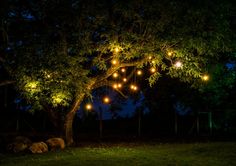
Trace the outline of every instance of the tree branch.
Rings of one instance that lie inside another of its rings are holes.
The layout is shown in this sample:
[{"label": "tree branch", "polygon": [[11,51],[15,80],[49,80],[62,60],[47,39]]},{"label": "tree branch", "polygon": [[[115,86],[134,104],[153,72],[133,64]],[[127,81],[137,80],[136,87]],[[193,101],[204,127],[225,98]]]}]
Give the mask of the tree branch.
[{"label": "tree branch", "polygon": [[139,65],[145,63],[148,59],[149,58],[144,58],[138,61],[126,63],[122,63],[110,68],[111,69],[108,69],[104,76],[102,76],[98,77],[97,82],[103,81],[104,80],[111,76],[111,75],[119,69],[125,67],[131,67]]},{"label": "tree branch", "polygon": [[0,82],[0,86],[3,86],[15,83],[15,81],[7,80],[6,81]]},{"label": "tree branch", "polygon": [[126,98],[128,98],[128,96],[127,96],[121,91],[117,88],[113,88],[113,85],[117,83],[118,82],[112,81],[104,80],[96,84],[92,87],[92,89],[96,89],[103,86],[108,86],[112,88],[123,97]]}]

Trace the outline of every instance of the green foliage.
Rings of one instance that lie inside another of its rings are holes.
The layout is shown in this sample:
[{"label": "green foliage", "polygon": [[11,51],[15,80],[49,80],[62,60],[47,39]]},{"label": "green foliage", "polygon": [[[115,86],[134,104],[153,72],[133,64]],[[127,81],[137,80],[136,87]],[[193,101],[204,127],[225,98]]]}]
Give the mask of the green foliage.
[{"label": "green foliage", "polygon": [[[111,60],[115,59],[119,60],[119,64],[127,63],[132,64],[139,62],[135,67],[141,68],[154,67],[159,71],[153,74],[148,78],[150,86],[153,86],[160,76],[168,75],[189,83],[196,87],[198,86],[202,76],[206,69],[208,64],[214,62],[220,58],[221,53],[232,51],[233,36],[230,28],[230,24],[228,18],[231,14],[230,7],[227,2],[218,1],[214,3],[207,1],[176,1],[169,0],[164,2],[160,1],[125,1],[121,0],[115,1],[100,0],[99,2],[94,0],[88,1],[69,1],[63,0],[59,1],[53,0],[28,2],[25,4],[17,0],[9,2],[12,7],[7,11],[14,14],[9,18],[9,35],[12,36],[11,49],[14,51],[7,56],[9,65],[11,68],[11,73],[17,81],[17,88],[30,103],[35,105],[39,108],[46,107],[56,107],[61,106],[68,107],[76,98],[77,94],[84,93],[91,94],[91,90],[86,88],[88,88],[91,80],[102,77],[107,76],[109,69],[112,69]],[[26,12],[34,17],[30,20],[21,13]],[[177,61],[181,61],[183,65],[179,67],[174,66]],[[151,55],[151,61],[147,60]],[[167,55],[171,51],[171,56]]]}]

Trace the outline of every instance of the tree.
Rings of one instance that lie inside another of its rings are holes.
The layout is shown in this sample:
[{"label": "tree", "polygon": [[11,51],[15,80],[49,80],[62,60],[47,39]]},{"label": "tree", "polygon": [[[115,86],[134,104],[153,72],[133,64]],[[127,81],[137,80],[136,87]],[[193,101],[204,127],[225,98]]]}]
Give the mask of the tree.
[{"label": "tree", "polygon": [[[168,75],[195,86],[201,84],[202,79],[207,79],[206,65],[219,57],[221,53],[231,51],[232,38],[228,17],[228,6],[226,2],[194,1],[146,1],[138,0],[125,1],[121,0],[79,1],[54,0],[40,1],[25,1],[15,0],[10,2],[7,18],[8,32],[10,39],[8,43],[9,49],[6,55],[4,63],[10,74],[16,81],[16,87],[25,99],[31,104],[33,109],[47,111],[51,118],[63,120],[66,141],[68,145],[73,144],[73,130],[72,125],[74,117],[84,99],[90,96],[94,90],[100,87],[112,87],[119,93],[124,95],[118,85],[121,69],[126,69],[126,83],[121,84],[129,88],[128,82],[135,83],[137,69],[151,69],[148,80],[151,87],[161,75]],[[137,90],[137,86],[132,84],[132,90]],[[64,118],[56,118],[59,112]]]}]

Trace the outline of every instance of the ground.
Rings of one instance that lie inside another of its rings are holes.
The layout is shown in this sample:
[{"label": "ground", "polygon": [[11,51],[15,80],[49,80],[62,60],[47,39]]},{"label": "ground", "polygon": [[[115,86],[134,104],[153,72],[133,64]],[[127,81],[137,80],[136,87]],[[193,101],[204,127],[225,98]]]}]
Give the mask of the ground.
[{"label": "ground", "polygon": [[93,145],[89,144],[73,148],[67,148],[63,151],[50,152],[42,154],[0,154],[0,166],[25,166],[29,165],[40,166],[57,166],[61,165],[72,166],[78,166],[80,165],[85,166],[89,165],[104,166],[123,166],[121,165],[132,166],[142,165],[151,166],[188,166],[236,166],[236,142],[218,142],[196,143],[150,143],[128,143],[106,144],[107,143]]}]

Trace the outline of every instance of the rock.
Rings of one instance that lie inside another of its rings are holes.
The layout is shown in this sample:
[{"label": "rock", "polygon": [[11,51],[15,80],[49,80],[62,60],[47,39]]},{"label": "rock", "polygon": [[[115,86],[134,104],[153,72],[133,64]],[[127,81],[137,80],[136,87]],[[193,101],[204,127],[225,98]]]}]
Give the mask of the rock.
[{"label": "rock", "polygon": [[43,153],[48,152],[48,147],[46,143],[42,142],[36,142],[32,144],[29,148],[29,149],[33,154],[38,153]]},{"label": "rock", "polygon": [[18,137],[14,138],[13,142],[7,145],[7,150],[11,152],[17,153],[25,151],[31,144],[32,143],[31,140],[26,137],[20,136],[16,136]]},{"label": "rock", "polygon": [[32,142],[29,138],[22,136],[17,136],[16,138],[15,136],[14,142],[23,143],[29,145],[33,144],[32,143]]},{"label": "rock", "polygon": [[54,151],[54,150],[58,149],[62,149],[62,151],[65,147],[65,143],[63,139],[61,138],[51,138],[46,141],[46,142],[50,150]]}]

